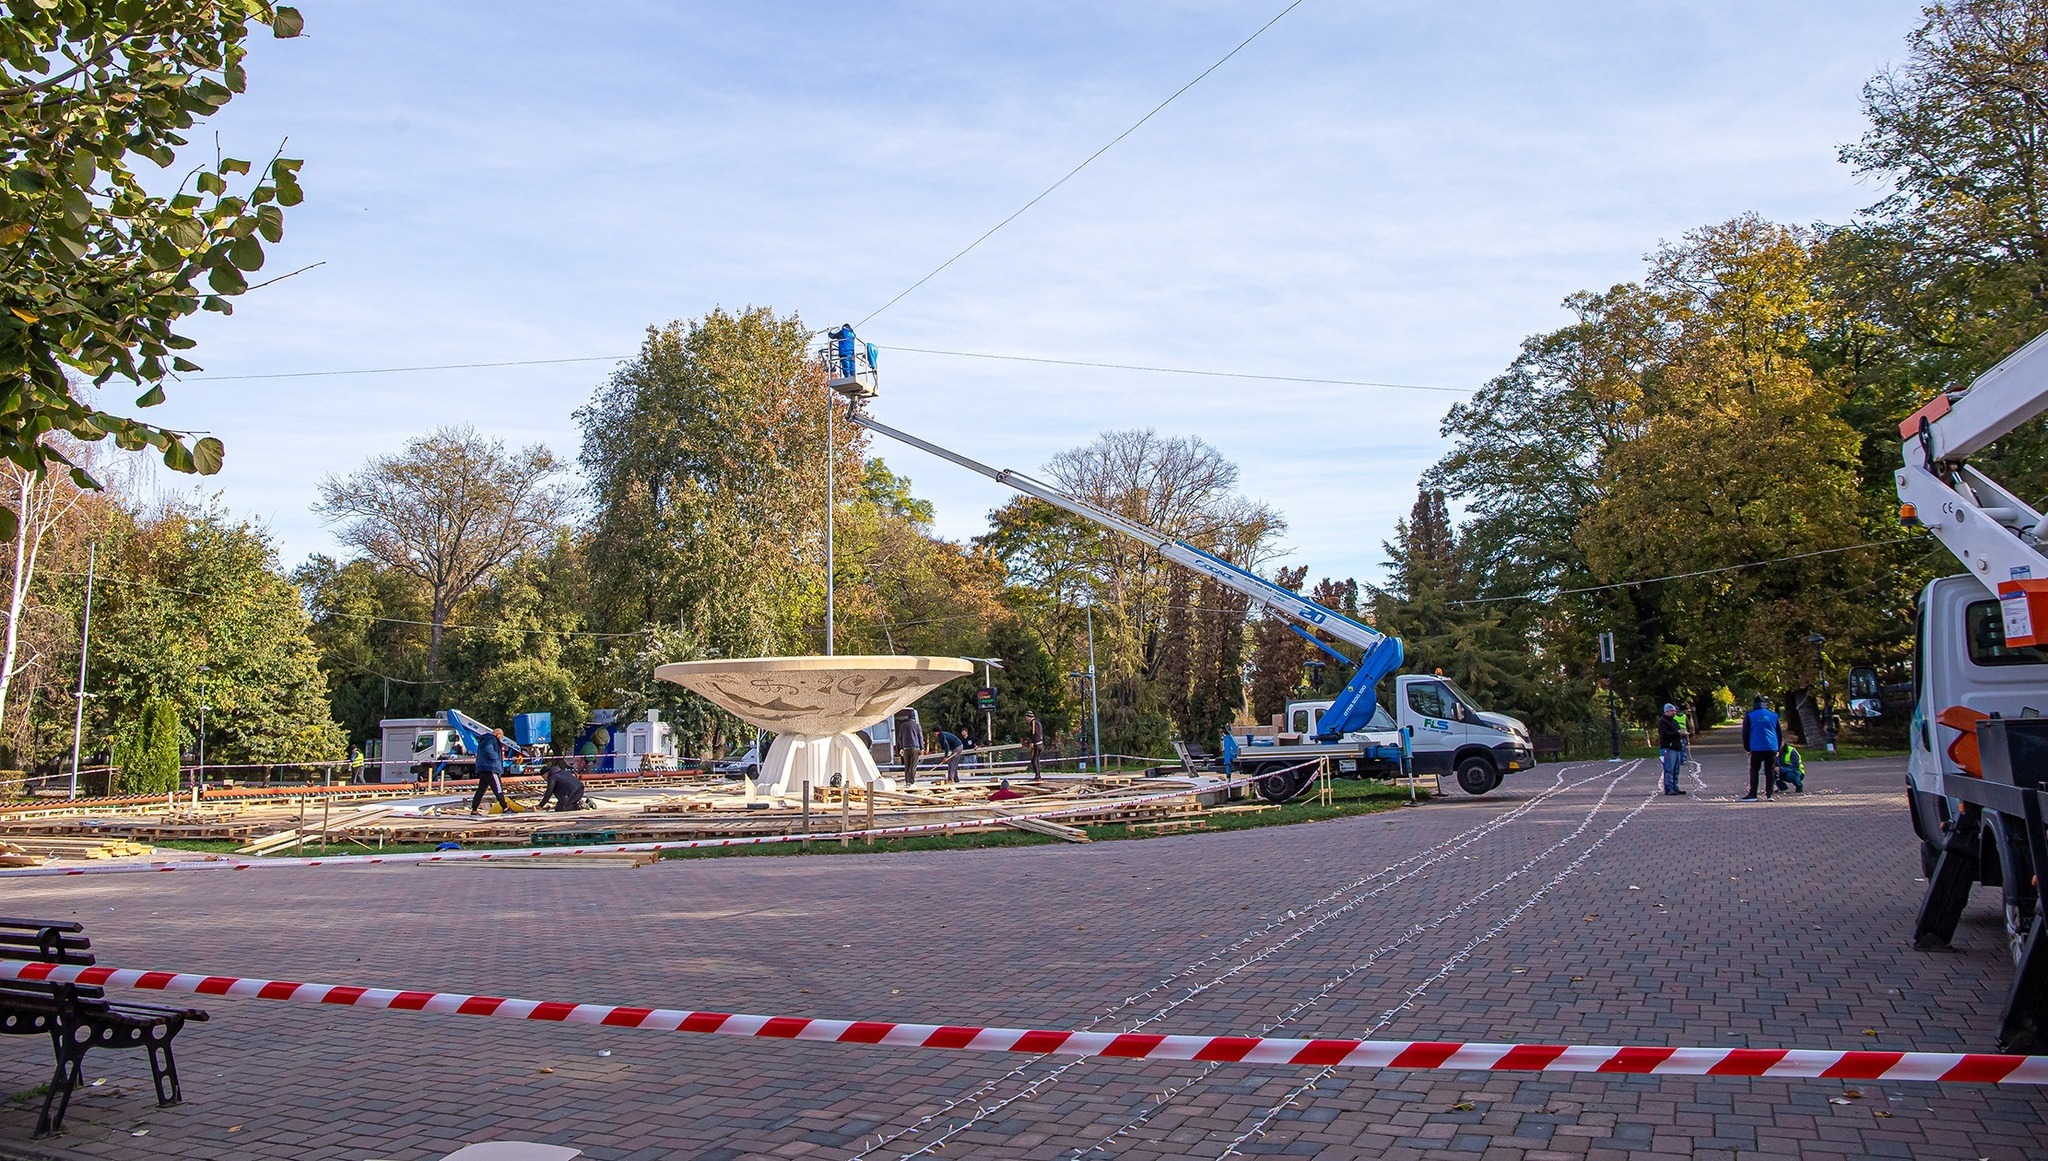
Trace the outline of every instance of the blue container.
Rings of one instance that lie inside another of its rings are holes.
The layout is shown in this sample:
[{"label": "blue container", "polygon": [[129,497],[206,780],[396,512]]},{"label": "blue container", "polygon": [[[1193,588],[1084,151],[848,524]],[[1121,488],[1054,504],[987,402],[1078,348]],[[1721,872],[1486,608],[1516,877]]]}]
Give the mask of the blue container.
[{"label": "blue container", "polygon": [[552,744],[552,713],[528,713],[515,715],[513,719],[514,742],[522,746]]}]

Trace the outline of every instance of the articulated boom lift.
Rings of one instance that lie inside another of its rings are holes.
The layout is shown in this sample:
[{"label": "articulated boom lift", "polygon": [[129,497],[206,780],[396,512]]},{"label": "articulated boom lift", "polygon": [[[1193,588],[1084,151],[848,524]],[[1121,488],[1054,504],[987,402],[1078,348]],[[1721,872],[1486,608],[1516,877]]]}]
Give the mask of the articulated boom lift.
[{"label": "articulated boom lift", "polygon": [[1981,376],[1964,391],[1940,395],[1901,424],[1902,464],[1895,478],[1904,523],[1924,525],[1967,568],[1967,575],[1935,579],[1918,598],[1914,713],[1910,732],[1909,801],[1929,886],[1916,923],[1915,946],[1926,950],[1948,946],[1975,885],[2001,889],[2007,942],[2018,973],[2000,1023],[1999,1042],[2009,1052],[2048,1050],[2048,855],[2048,582],[2042,514],[1968,462],[1967,457],[2048,412],[2048,336],[2043,334]]},{"label": "articulated boom lift", "polygon": [[994,481],[1147,544],[1169,560],[1198,571],[1288,619],[1293,630],[1346,665],[1352,661],[1315,637],[1317,629],[1362,650],[1357,671],[1330,707],[1321,714],[1315,736],[1320,741],[1337,741],[1348,733],[1364,729],[1374,715],[1376,683],[1399,668],[1404,654],[1399,640],[1316,603],[1188,543],[1065,494],[1045,482],[1013,470],[999,470],[876,421],[856,408],[848,416],[854,424],[970,469]]}]

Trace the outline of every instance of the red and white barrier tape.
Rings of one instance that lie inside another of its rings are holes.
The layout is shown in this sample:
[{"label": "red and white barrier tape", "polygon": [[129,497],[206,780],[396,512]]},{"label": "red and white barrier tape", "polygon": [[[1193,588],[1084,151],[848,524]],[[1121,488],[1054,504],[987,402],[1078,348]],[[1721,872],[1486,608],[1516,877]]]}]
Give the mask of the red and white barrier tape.
[{"label": "red and white barrier tape", "polygon": [[[71,876],[106,874],[267,869],[298,867],[340,867],[437,862],[496,861],[598,853],[635,853],[877,837],[886,838],[985,827],[1001,823],[1001,818],[980,818],[841,831],[742,836],[728,838],[620,843],[574,847],[517,848],[506,850],[454,850],[400,854],[202,859],[155,863],[107,863],[83,866],[49,866],[0,869],[0,878]],[[1130,798],[1082,804],[1011,817],[1054,818],[1213,792],[1248,785],[1270,775],[1269,771],[1255,776]]]},{"label": "red and white barrier tape", "polygon": [[767,1016],[520,999],[102,967],[63,966],[39,961],[0,960],[0,979],[124,987],[164,992],[707,1034],[831,1043],[1242,1064],[1424,1070],[1481,1070],[1757,1077],[2048,1085],[2048,1056],[1832,1050],[1583,1046],[1180,1035],[1071,1031]]}]

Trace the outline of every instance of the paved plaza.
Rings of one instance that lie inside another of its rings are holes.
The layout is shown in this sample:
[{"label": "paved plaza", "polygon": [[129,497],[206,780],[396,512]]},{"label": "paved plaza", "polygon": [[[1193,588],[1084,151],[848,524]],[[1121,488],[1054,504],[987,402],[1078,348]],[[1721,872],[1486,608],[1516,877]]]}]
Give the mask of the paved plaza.
[{"label": "paved plaza", "polygon": [[[1912,952],[1907,941],[1921,885],[1896,762],[1812,763],[1808,794],[1774,804],[1741,804],[1737,755],[1709,748],[1685,798],[1661,797],[1653,762],[1549,764],[1478,800],[1456,794],[1421,808],[1309,825],[1076,846],[914,854],[676,860],[641,870],[406,867],[5,881],[0,913],[82,920],[106,964],[565,1000],[844,1018],[1196,1033],[1773,1047],[1986,1050],[2011,975],[1990,893],[1978,892],[1950,955]],[[0,1155],[66,1158],[437,1158],[469,1142],[509,1138],[572,1145],[595,1161],[664,1158],[1216,1158],[1228,1155],[1417,1158],[2037,1158],[2048,1153],[2048,1091],[1983,1086],[1349,1070],[1172,1064],[788,1043],[209,999],[213,1019],[178,1040],[187,1104],[156,1110],[140,1054],[94,1054],[64,1137],[32,1144],[33,1103],[0,1101]],[[0,1092],[21,1093],[48,1076],[48,1045],[24,1038],[0,1043]]]}]

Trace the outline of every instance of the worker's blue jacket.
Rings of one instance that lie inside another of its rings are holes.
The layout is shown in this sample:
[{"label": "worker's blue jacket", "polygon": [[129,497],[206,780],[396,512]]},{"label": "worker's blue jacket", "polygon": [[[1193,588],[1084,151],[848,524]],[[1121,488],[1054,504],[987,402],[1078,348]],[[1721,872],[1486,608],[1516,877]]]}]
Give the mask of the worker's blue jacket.
[{"label": "worker's blue jacket", "polygon": [[503,747],[494,733],[481,733],[478,739],[476,761],[476,768],[479,773],[501,771],[503,767]]},{"label": "worker's blue jacket", "polygon": [[1756,708],[1745,715],[1743,729],[1744,748],[1750,752],[1776,752],[1780,746],[1780,720],[1777,714],[1766,708]]}]

